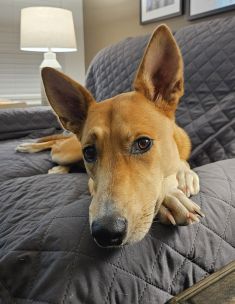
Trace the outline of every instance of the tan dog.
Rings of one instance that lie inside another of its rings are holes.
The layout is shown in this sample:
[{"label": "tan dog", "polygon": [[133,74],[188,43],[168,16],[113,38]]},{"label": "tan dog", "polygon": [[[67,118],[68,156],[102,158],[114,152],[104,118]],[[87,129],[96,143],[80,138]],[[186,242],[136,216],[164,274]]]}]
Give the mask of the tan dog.
[{"label": "tan dog", "polygon": [[42,76],[48,99],[64,128],[76,134],[68,137],[61,135],[44,138],[37,143],[23,144],[17,147],[18,152],[35,152],[50,148],[52,160],[60,165],[48,173],[68,172],[68,165],[78,161],[83,158],[87,172],[90,177],[89,186],[93,197],[89,211],[89,216],[92,236],[100,246],[117,246],[138,241],[146,235],[156,214],[162,223],[185,225],[199,221],[198,215],[203,216],[199,207],[187,197],[199,193],[199,178],[190,168],[186,161],[190,154],[191,143],[188,137],[184,131],[175,124],[175,112],[180,98],[183,94],[183,64],[180,51],[170,31],[165,25],[161,25],[154,32],[147,47],[134,82],[134,91],[118,95],[97,104],[91,94],[83,87],[65,75],[51,68],[43,68]]}]

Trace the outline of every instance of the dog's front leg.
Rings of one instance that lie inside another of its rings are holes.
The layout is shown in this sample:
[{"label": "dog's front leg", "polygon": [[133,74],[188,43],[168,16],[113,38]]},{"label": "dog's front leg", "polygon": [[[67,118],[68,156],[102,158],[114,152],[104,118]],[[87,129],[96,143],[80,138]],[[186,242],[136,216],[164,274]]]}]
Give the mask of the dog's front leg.
[{"label": "dog's front leg", "polygon": [[198,175],[192,170],[191,171],[189,164],[186,162],[188,161],[181,160],[180,163],[179,169],[176,176],[178,181],[178,188],[183,191],[186,195],[188,197],[190,197],[192,195],[196,195],[199,191],[200,190],[199,179]]},{"label": "dog's front leg", "polygon": [[69,166],[65,166],[59,165],[60,166],[55,166],[48,170],[48,174],[64,174],[69,173],[70,168]]},{"label": "dog's front leg", "polygon": [[185,225],[192,224],[199,221],[199,216],[203,217],[205,215],[201,211],[199,206],[187,197],[184,192],[181,191],[178,187],[178,182],[176,174],[167,177],[164,181],[163,188],[164,198],[159,210],[157,216],[162,223],[166,224],[181,225]]}]

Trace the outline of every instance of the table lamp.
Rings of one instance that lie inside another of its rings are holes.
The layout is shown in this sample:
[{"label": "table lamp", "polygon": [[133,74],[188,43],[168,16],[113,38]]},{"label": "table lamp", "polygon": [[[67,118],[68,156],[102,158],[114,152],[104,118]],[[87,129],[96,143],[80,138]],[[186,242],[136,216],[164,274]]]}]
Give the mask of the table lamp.
[{"label": "table lamp", "polygon": [[[29,7],[21,9],[21,50],[26,51],[44,52],[44,59],[40,66],[40,72],[43,67],[52,67],[61,70],[61,66],[56,58],[56,52],[71,52],[77,50],[76,45],[75,31],[74,28],[72,12],[68,10],[54,7]],[[48,104],[43,85],[41,80],[41,92],[42,104],[47,105]]]}]

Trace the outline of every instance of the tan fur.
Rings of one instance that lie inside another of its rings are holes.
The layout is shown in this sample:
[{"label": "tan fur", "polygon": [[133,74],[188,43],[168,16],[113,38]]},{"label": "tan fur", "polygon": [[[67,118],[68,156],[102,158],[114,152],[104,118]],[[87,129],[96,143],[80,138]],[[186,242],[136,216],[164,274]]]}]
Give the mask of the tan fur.
[{"label": "tan fur", "polygon": [[63,140],[58,140],[52,147],[51,152],[51,156],[53,161],[60,165],[67,165],[72,164],[78,162],[83,159],[82,158],[82,153],[81,144],[78,140],[76,136],[72,136],[68,138]]},{"label": "tan fur", "polygon": [[184,160],[188,160],[190,156],[191,150],[191,142],[186,132],[181,128],[175,124],[174,135],[174,139],[177,145],[180,157],[180,159]]},{"label": "tan fur", "polygon": [[68,135],[60,134],[56,134],[54,135],[46,136],[42,138],[39,138],[37,141],[37,143],[39,143],[51,141],[55,141],[63,139],[64,141],[64,139],[68,139],[69,137],[74,136],[70,134]]},{"label": "tan fur", "polygon": [[[157,28],[152,36],[134,81],[134,91],[118,95],[101,103],[97,103],[86,89],[65,75],[50,68],[44,68],[42,74],[46,93],[51,104],[65,128],[77,134],[68,138],[49,138],[49,143],[43,143],[43,138],[37,145],[44,145],[51,148],[52,160],[61,165],[67,165],[82,159],[82,149],[87,146],[95,146],[98,154],[96,163],[85,162],[87,172],[90,177],[89,188],[93,197],[90,207],[90,223],[95,220],[107,214],[117,213],[124,217],[128,220],[128,233],[123,243],[130,243],[135,242],[143,238],[149,229],[156,213],[164,223],[185,224],[198,220],[194,213],[200,210],[185,195],[181,190],[190,195],[197,185],[197,179],[194,186],[195,177],[186,162],[190,154],[191,144],[187,134],[174,123],[175,111],[183,91],[183,64],[181,54],[172,34],[167,27],[163,25]],[[153,140],[153,144],[150,150],[145,153],[134,155],[130,152],[133,144],[137,139],[144,136]],[[182,188],[178,189],[177,172]]]}]

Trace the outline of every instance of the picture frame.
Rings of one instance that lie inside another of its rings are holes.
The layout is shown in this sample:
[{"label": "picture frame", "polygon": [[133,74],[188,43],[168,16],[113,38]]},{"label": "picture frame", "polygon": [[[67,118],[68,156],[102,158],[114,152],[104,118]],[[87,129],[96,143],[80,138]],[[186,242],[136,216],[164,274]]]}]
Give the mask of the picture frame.
[{"label": "picture frame", "polygon": [[224,1],[212,0],[208,1],[202,0],[187,0],[186,3],[187,20],[193,20],[224,12],[235,9],[235,0],[222,0]]},{"label": "picture frame", "polygon": [[177,16],[179,16],[183,14],[183,0],[140,0],[140,24],[145,24],[154,22],[165,19],[171,18]]}]

